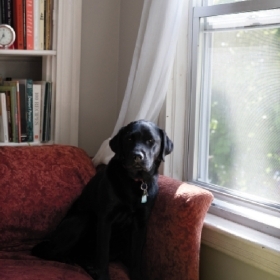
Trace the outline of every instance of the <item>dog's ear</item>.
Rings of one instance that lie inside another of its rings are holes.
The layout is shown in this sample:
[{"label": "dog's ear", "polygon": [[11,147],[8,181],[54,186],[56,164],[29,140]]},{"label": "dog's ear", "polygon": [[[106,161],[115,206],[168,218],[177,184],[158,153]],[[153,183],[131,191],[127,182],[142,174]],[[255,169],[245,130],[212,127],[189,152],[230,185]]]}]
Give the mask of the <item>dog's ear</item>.
[{"label": "dog's ear", "polygon": [[164,157],[169,154],[173,151],[173,143],[162,129],[160,129],[161,141],[161,149],[160,153],[159,158],[161,161],[164,161]]},{"label": "dog's ear", "polygon": [[121,128],[117,134],[109,141],[109,145],[111,149],[115,154],[116,156],[120,157],[120,156],[122,153],[122,143],[124,128]]}]

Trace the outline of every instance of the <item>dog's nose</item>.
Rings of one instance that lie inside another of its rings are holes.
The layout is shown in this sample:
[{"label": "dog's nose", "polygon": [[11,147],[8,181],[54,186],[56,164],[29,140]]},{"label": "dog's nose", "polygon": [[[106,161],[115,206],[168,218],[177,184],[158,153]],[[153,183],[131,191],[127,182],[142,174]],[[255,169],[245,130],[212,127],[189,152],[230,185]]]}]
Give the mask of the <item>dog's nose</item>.
[{"label": "dog's nose", "polygon": [[144,157],[143,153],[139,152],[138,152],[134,154],[134,161],[137,163],[141,162],[144,158]]}]

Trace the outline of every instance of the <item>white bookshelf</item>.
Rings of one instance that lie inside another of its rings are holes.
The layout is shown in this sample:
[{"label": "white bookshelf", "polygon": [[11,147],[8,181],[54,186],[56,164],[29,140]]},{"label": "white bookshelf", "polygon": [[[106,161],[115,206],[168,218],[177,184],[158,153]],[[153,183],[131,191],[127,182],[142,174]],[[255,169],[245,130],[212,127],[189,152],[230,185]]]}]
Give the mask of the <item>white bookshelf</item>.
[{"label": "white bookshelf", "polygon": [[56,51],[54,50],[47,51],[43,50],[42,51],[28,50],[6,50],[0,49],[0,55],[3,56],[42,56],[40,57],[47,56],[54,56],[56,55]]},{"label": "white bookshelf", "polygon": [[[35,76],[40,72],[40,80],[53,81],[52,120],[52,132],[51,141],[46,144],[54,143],[59,144],[78,145],[78,128],[79,106],[80,57],[82,5],[82,0],[54,0],[53,21],[54,26],[53,35],[53,50],[47,51],[19,50],[0,50],[0,74],[4,77],[10,76],[14,77],[19,69],[24,76],[19,78],[30,78],[29,73],[33,71]],[[38,145],[38,143],[0,143],[0,146]],[[33,65],[36,68],[32,69]]]}]

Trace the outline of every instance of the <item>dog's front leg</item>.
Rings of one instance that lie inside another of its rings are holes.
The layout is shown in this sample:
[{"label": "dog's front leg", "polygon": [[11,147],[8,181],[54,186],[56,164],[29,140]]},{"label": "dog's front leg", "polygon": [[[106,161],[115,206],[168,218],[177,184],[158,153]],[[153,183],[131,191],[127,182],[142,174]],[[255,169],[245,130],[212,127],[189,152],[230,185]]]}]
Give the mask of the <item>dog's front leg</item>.
[{"label": "dog's front leg", "polygon": [[104,219],[99,219],[96,227],[95,246],[94,245],[95,250],[92,254],[92,258],[83,266],[92,278],[96,280],[110,280],[109,273],[109,248],[111,233],[111,224]]},{"label": "dog's front leg", "polygon": [[130,258],[130,276],[131,280],[143,280],[145,279],[142,273],[142,253],[145,242],[146,236],[146,225],[136,220],[133,225],[131,236]]},{"label": "dog's front leg", "polygon": [[105,217],[103,217],[99,219],[97,227],[96,249],[96,261],[98,268],[99,274],[97,278],[99,280],[110,280],[109,273],[109,263],[110,249],[111,227],[111,223],[108,222]]}]

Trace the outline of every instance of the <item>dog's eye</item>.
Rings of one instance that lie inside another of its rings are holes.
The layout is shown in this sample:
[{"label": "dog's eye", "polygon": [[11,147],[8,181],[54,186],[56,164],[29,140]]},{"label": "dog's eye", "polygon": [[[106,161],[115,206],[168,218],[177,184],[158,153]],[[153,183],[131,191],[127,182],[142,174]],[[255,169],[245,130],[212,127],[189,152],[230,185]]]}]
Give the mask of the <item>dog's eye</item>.
[{"label": "dog's eye", "polygon": [[154,144],[155,141],[153,139],[149,139],[148,142],[150,144]]}]

